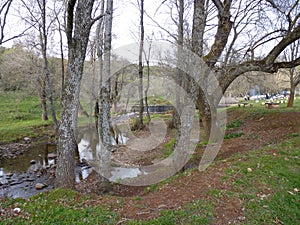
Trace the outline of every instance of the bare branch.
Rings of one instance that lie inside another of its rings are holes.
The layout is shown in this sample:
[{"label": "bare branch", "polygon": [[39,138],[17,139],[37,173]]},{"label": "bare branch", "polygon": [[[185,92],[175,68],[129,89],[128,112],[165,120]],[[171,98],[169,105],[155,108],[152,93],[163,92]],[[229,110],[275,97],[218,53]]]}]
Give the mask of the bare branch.
[{"label": "bare branch", "polygon": [[[0,30],[1,28],[0,35],[0,46],[3,42],[4,44],[4,30],[6,23],[7,17],[11,4],[13,0],[7,0],[2,6],[0,10],[0,16],[1,16],[3,11],[5,10],[3,17],[3,19],[1,19],[0,17]],[[3,23],[2,21],[3,20]]]},{"label": "bare branch", "polygon": [[153,22],[161,29],[171,36],[173,39],[177,41],[177,37],[173,34],[167,29],[162,26],[155,20],[145,11],[145,15]]},{"label": "bare branch", "polygon": [[71,44],[72,46],[72,34],[73,30],[74,10],[76,2],[76,0],[70,0],[68,1],[67,10],[67,28],[66,33],[69,47]]},{"label": "bare branch", "polygon": [[223,11],[223,7],[224,7],[221,1],[219,0],[212,0],[215,5],[220,13]]},{"label": "bare branch", "polygon": [[270,64],[275,61],[275,60],[277,57],[287,46],[295,41],[300,38],[300,24],[290,33],[288,33],[286,37],[281,40],[270,52],[266,58],[265,57],[266,64]]}]

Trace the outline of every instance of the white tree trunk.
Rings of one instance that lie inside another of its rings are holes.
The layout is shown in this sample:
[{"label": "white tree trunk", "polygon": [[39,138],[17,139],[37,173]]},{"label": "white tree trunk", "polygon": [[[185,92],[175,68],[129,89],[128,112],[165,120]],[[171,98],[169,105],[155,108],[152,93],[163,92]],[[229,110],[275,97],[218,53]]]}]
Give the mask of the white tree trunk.
[{"label": "white tree trunk", "polygon": [[112,26],[113,0],[107,0],[107,8],[106,10],[107,14],[105,18],[104,31],[104,46],[103,67],[104,71],[102,84],[100,92],[100,112],[102,109],[99,120],[103,123],[99,125],[98,129],[100,144],[100,163],[99,167],[100,179],[100,192],[106,192],[109,188],[109,182],[108,178],[110,177],[109,167],[110,159],[111,147],[110,124],[110,76],[111,78],[110,64],[112,32]]},{"label": "white tree trunk", "polygon": [[[70,0],[68,3],[67,33],[68,43],[68,60],[67,71],[62,99],[62,105],[61,117],[58,134],[58,146],[57,151],[58,153],[56,175],[56,186],[62,188],[66,188],[75,189],[75,150],[77,149],[76,134],[76,130],[78,114],[80,88],[86,51],[89,38],[89,32],[94,21],[91,17],[94,1],[95,0],[82,0],[74,1]],[[76,16],[75,13],[75,5],[76,7]]]}]

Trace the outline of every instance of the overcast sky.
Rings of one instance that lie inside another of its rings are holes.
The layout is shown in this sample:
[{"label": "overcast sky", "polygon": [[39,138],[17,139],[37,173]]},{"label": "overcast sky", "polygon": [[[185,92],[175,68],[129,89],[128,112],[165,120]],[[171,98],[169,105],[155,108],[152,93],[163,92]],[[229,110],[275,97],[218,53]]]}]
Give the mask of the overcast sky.
[{"label": "overcast sky", "polygon": [[[137,4],[137,0],[119,0],[114,2],[114,8],[113,31],[113,35],[114,33],[112,44],[114,49],[121,46],[138,41],[139,31],[139,10]],[[160,5],[161,1],[157,0],[145,0],[145,9],[147,14],[151,15],[154,19],[163,24],[163,26],[167,26],[168,21],[168,17],[166,14],[167,7],[161,6],[157,12],[156,11]],[[10,15],[7,22],[7,26],[5,30],[6,37],[18,34],[26,27],[25,23],[20,19],[15,11],[11,10]],[[145,31],[145,38],[149,37],[154,35],[156,39],[161,39],[161,32],[157,26],[145,15],[144,17]],[[14,40],[3,44],[4,47],[10,47],[18,40]]]}]

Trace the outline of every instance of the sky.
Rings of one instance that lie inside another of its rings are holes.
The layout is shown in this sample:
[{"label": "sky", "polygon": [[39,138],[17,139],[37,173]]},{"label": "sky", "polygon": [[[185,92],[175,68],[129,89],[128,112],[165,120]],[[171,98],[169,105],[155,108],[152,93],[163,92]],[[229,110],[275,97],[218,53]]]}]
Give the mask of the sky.
[{"label": "sky", "polygon": [[[113,34],[112,47],[114,49],[134,42],[138,42],[139,32],[139,10],[137,4],[138,0],[115,0],[114,3],[113,26],[112,30]],[[170,17],[170,9],[165,5],[161,5],[162,0],[145,0],[145,9],[148,14],[144,16],[145,34],[146,43],[149,38],[156,40],[166,39],[168,35],[154,24],[152,20],[147,15],[151,16],[155,20],[159,22],[164,28],[170,30],[174,33],[176,33],[176,29]],[[15,10],[10,11],[10,15],[6,29],[6,34],[11,35],[15,35],[22,31],[26,27],[25,23],[19,19]],[[56,46],[49,46],[49,55],[59,55],[59,47],[56,43]],[[239,43],[242,45],[249,45],[249,37],[243,38],[239,38]],[[215,32],[209,32],[212,34],[206,38],[207,43],[211,46]],[[261,51],[267,52],[270,48],[266,48],[263,46],[257,50],[256,55],[264,54]],[[3,44],[4,47],[11,47],[16,40]],[[57,44],[59,41],[59,35],[57,34],[53,39]],[[192,23],[191,14],[189,17],[189,27]],[[21,0],[14,0],[14,7],[18,6],[16,3]],[[192,7],[190,7],[190,15],[192,12]],[[173,41],[170,37],[169,40]],[[47,1],[51,3],[51,0]],[[66,47],[66,40],[65,45]]]},{"label": "sky", "polygon": [[[112,27],[113,37],[112,44],[113,48],[118,48],[118,47],[138,41],[139,31],[139,10],[137,4],[137,0],[117,0],[119,1],[114,1],[113,28]],[[5,31],[7,37],[15,35],[20,33],[26,26],[22,20],[18,17],[18,13],[14,10],[10,10],[10,14]],[[145,0],[145,8],[148,14],[150,15],[158,21],[167,21],[167,15],[164,15],[163,11],[165,10],[164,6],[161,6],[159,11],[155,13],[156,10],[160,4],[161,1],[155,0]],[[145,30],[145,36],[146,38],[154,35],[157,38],[162,36],[159,33],[159,29],[145,14],[144,18]],[[10,47],[18,40],[13,40],[3,44],[4,47]],[[55,40],[59,41],[58,35],[57,33]]]}]

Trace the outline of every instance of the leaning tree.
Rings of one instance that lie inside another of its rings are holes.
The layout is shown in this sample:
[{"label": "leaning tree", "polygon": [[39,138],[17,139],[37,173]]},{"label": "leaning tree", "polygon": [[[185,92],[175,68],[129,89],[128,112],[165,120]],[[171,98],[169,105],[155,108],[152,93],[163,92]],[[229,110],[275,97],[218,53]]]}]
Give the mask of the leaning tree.
[{"label": "leaning tree", "polygon": [[[237,0],[212,0],[212,7],[216,9],[217,13],[217,25],[215,28],[214,39],[210,47],[208,52],[201,52],[200,47],[203,42],[201,35],[203,31],[196,22],[200,20],[206,13],[202,0],[194,0],[193,29],[193,45],[192,50],[197,54],[202,57],[210,69],[216,72],[216,77],[223,93],[224,93],[232,82],[241,75],[251,71],[259,71],[269,73],[275,73],[281,68],[292,68],[300,64],[300,58],[299,56],[289,61],[278,61],[279,57],[287,47],[296,41],[300,38],[300,25],[299,21],[300,15],[300,8],[298,0],[281,1],[277,0],[266,0],[262,1],[258,0],[251,1]],[[214,107],[220,100],[222,96],[219,94],[212,97],[200,90],[198,93],[198,100],[199,108],[206,134],[209,134],[216,111]],[[236,60],[232,60],[234,56]],[[264,51],[264,54],[259,53]]]}]

